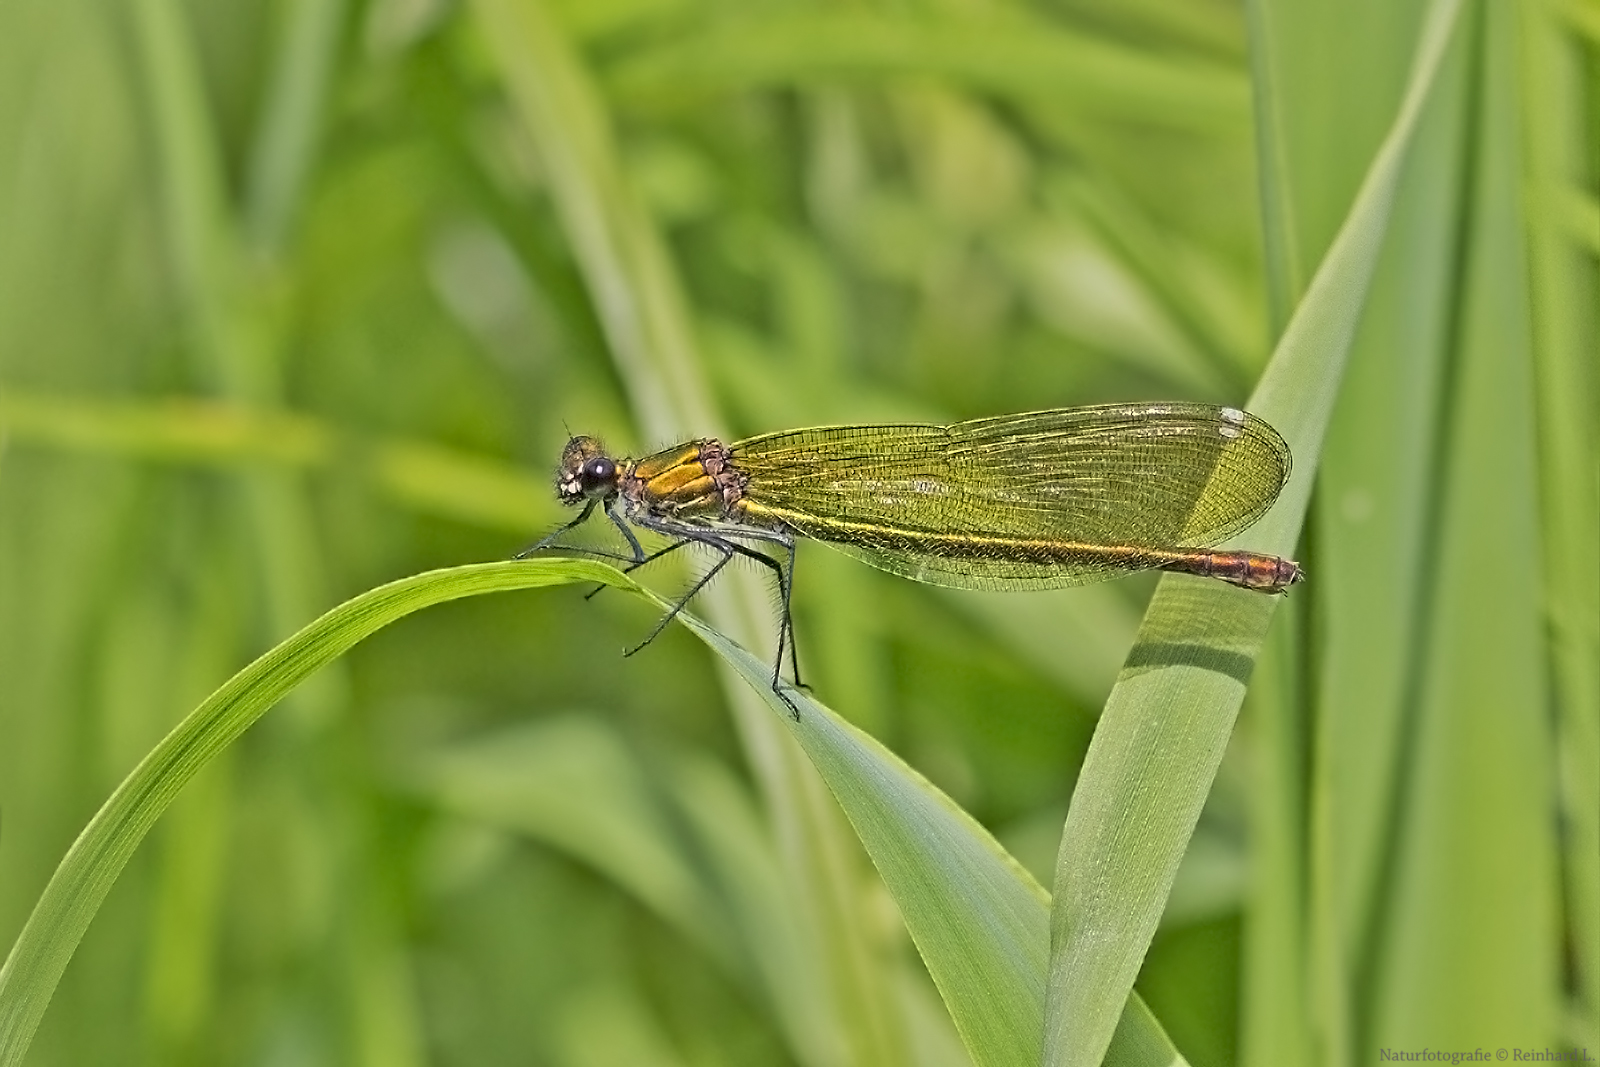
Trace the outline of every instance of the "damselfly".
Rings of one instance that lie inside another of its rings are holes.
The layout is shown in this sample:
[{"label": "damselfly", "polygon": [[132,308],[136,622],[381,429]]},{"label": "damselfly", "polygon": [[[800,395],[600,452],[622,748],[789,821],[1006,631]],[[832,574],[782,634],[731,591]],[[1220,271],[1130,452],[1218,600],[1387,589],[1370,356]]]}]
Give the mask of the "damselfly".
[{"label": "damselfly", "polygon": [[[1296,562],[1275,556],[1210,548],[1251,525],[1268,510],[1288,478],[1292,459],[1286,443],[1268,423],[1237,408],[1175,403],[1091,406],[995,417],[948,425],[845,425],[783,431],[727,444],[710,438],[686,442],[638,459],[614,459],[594,437],[572,437],[563,452],[555,486],[562,504],[584,507],[576,518],[519,555],[557,546],[561,537],[601,510],[627,541],[628,555],[576,548],[625,561],[630,571],[687,545],[705,545],[720,556],[629,655],[650,643],[695,594],[737,555],[769,568],[777,583],[782,611],[772,688],[793,708],[780,683],[785,650],[799,684],[790,608],[797,539],[822,541],[896,575],[938,585],[983,589],[1045,589],[1081,584],[1154,568],[1206,576],[1265,593],[1281,593],[1304,576]],[[672,538],[666,547],[646,553],[633,527]]]}]

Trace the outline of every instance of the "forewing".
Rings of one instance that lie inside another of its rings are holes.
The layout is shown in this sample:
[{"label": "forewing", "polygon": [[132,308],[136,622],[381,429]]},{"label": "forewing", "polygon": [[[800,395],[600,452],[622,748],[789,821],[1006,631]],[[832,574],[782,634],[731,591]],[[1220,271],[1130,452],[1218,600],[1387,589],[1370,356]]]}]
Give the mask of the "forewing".
[{"label": "forewing", "polygon": [[[917,530],[1162,548],[1202,547],[1216,544],[1262,517],[1290,473],[1289,451],[1280,436],[1266,422],[1235,409],[1185,403],[1074,408],[979,420],[944,427],[923,425],[825,427],[767,435],[734,445],[733,464],[750,477],[746,493],[753,501],[825,520]],[[964,559],[947,565],[966,571],[1028,566]],[[833,541],[825,524],[795,523],[802,534]],[[862,555],[874,555],[870,540],[856,546]],[[994,581],[1004,584],[1022,577],[996,573]],[[934,566],[925,560],[907,566]]]},{"label": "forewing", "polygon": [[950,464],[957,477],[977,486],[1002,516],[1003,532],[1024,536],[1030,533],[1098,543],[1162,548],[1211,546],[1249,526],[1265,513],[1289,477],[1289,449],[1268,423],[1236,409],[1186,404],[1100,406],[982,420],[951,426]]}]

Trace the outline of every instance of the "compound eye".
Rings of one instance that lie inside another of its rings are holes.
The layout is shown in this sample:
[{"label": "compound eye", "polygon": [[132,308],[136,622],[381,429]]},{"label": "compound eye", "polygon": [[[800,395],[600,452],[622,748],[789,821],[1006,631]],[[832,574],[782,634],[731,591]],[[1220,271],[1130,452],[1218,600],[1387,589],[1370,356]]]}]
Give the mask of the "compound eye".
[{"label": "compound eye", "polygon": [[611,459],[603,457],[596,457],[586,462],[581,471],[580,478],[586,490],[608,485],[614,481],[616,476],[616,464]]}]

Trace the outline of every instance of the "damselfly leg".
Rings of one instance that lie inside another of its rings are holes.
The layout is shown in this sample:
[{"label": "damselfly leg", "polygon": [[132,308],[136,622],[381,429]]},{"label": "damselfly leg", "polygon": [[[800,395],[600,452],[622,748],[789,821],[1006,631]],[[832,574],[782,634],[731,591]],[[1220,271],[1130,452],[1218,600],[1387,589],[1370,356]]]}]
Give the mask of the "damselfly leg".
[{"label": "damselfly leg", "polygon": [[[689,525],[654,516],[645,516],[634,520],[645,528],[679,540],[662,551],[659,556],[690,543],[704,544],[721,553],[721,558],[699,578],[660,621],[645,641],[627,654],[632,654],[650,643],[702,588],[736,555],[750,559],[771,570],[776,577],[780,599],[780,621],[777,649],[773,665],[772,689],[799,719],[799,709],[782,690],[781,663],[787,650],[795,689],[807,688],[800,678],[792,615],[793,574],[796,556],[796,543],[792,532],[742,525],[731,525],[712,528]],[[777,545],[787,557],[781,562],[754,548],[741,544],[741,540]]]},{"label": "damselfly leg", "polygon": [[[690,545],[703,545],[718,553],[718,558],[672,605],[640,643],[623,653],[630,657],[652,643],[684,608],[736,556],[747,558],[770,570],[777,580],[781,615],[772,681],[772,689],[799,719],[799,709],[782,688],[781,663],[787,651],[795,688],[807,688],[800,678],[791,610],[796,545],[792,533],[748,526],[708,527],[682,523],[658,516],[637,516],[634,524],[673,539],[667,546],[647,553],[626,523],[609,505],[602,510],[627,540],[632,555],[589,547],[561,543],[561,537],[590,518],[601,499],[590,499],[581,513],[572,521],[518,553],[515,558],[525,558],[537,552],[556,549],[619,562],[624,573],[630,573]],[[781,561],[741,541],[778,545],[787,557]],[[602,584],[585,595],[587,600],[606,587]]]}]

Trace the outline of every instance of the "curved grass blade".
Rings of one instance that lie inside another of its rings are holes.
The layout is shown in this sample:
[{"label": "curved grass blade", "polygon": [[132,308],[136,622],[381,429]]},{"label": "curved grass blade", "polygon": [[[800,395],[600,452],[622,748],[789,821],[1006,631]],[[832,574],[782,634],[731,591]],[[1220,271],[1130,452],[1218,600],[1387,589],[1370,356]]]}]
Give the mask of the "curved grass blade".
[{"label": "curved grass blade", "polygon": [[[987,1066],[1037,1063],[1048,924],[1047,901],[1042,889],[966,814],[882,747],[801,694],[803,721],[792,729],[847,811],[896,897],[976,1061]],[[468,566],[422,574],[386,585],[338,606],[236,674],[166,736],[112,794],[63,859],[0,970],[0,1067],[20,1065],[63,972],[102,902],[139,843],[187,781],[291,690],[368,635],[418,609],[465,596],[595,580],[640,592],[614,568],[591,561],[544,559]],[[1134,997],[1113,1044],[1114,1063],[1151,1066],[1182,1061],[1145,1007]],[[771,693],[766,666],[717,632],[684,614],[683,618],[747,680],[787,725],[791,711]]]},{"label": "curved grass blade", "polygon": [[467,596],[579,582],[602,582],[638,592],[638,587],[612,567],[590,561],[552,559],[471,565],[429,572],[387,584],[337,606],[241,670],[178,724],[123,781],[71,846],[52,877],[0,969],[0,1067],[20,1065],[61,976],[98,909],[140,842],[187,782],[293,688],[379,629],[421,608]]}]

